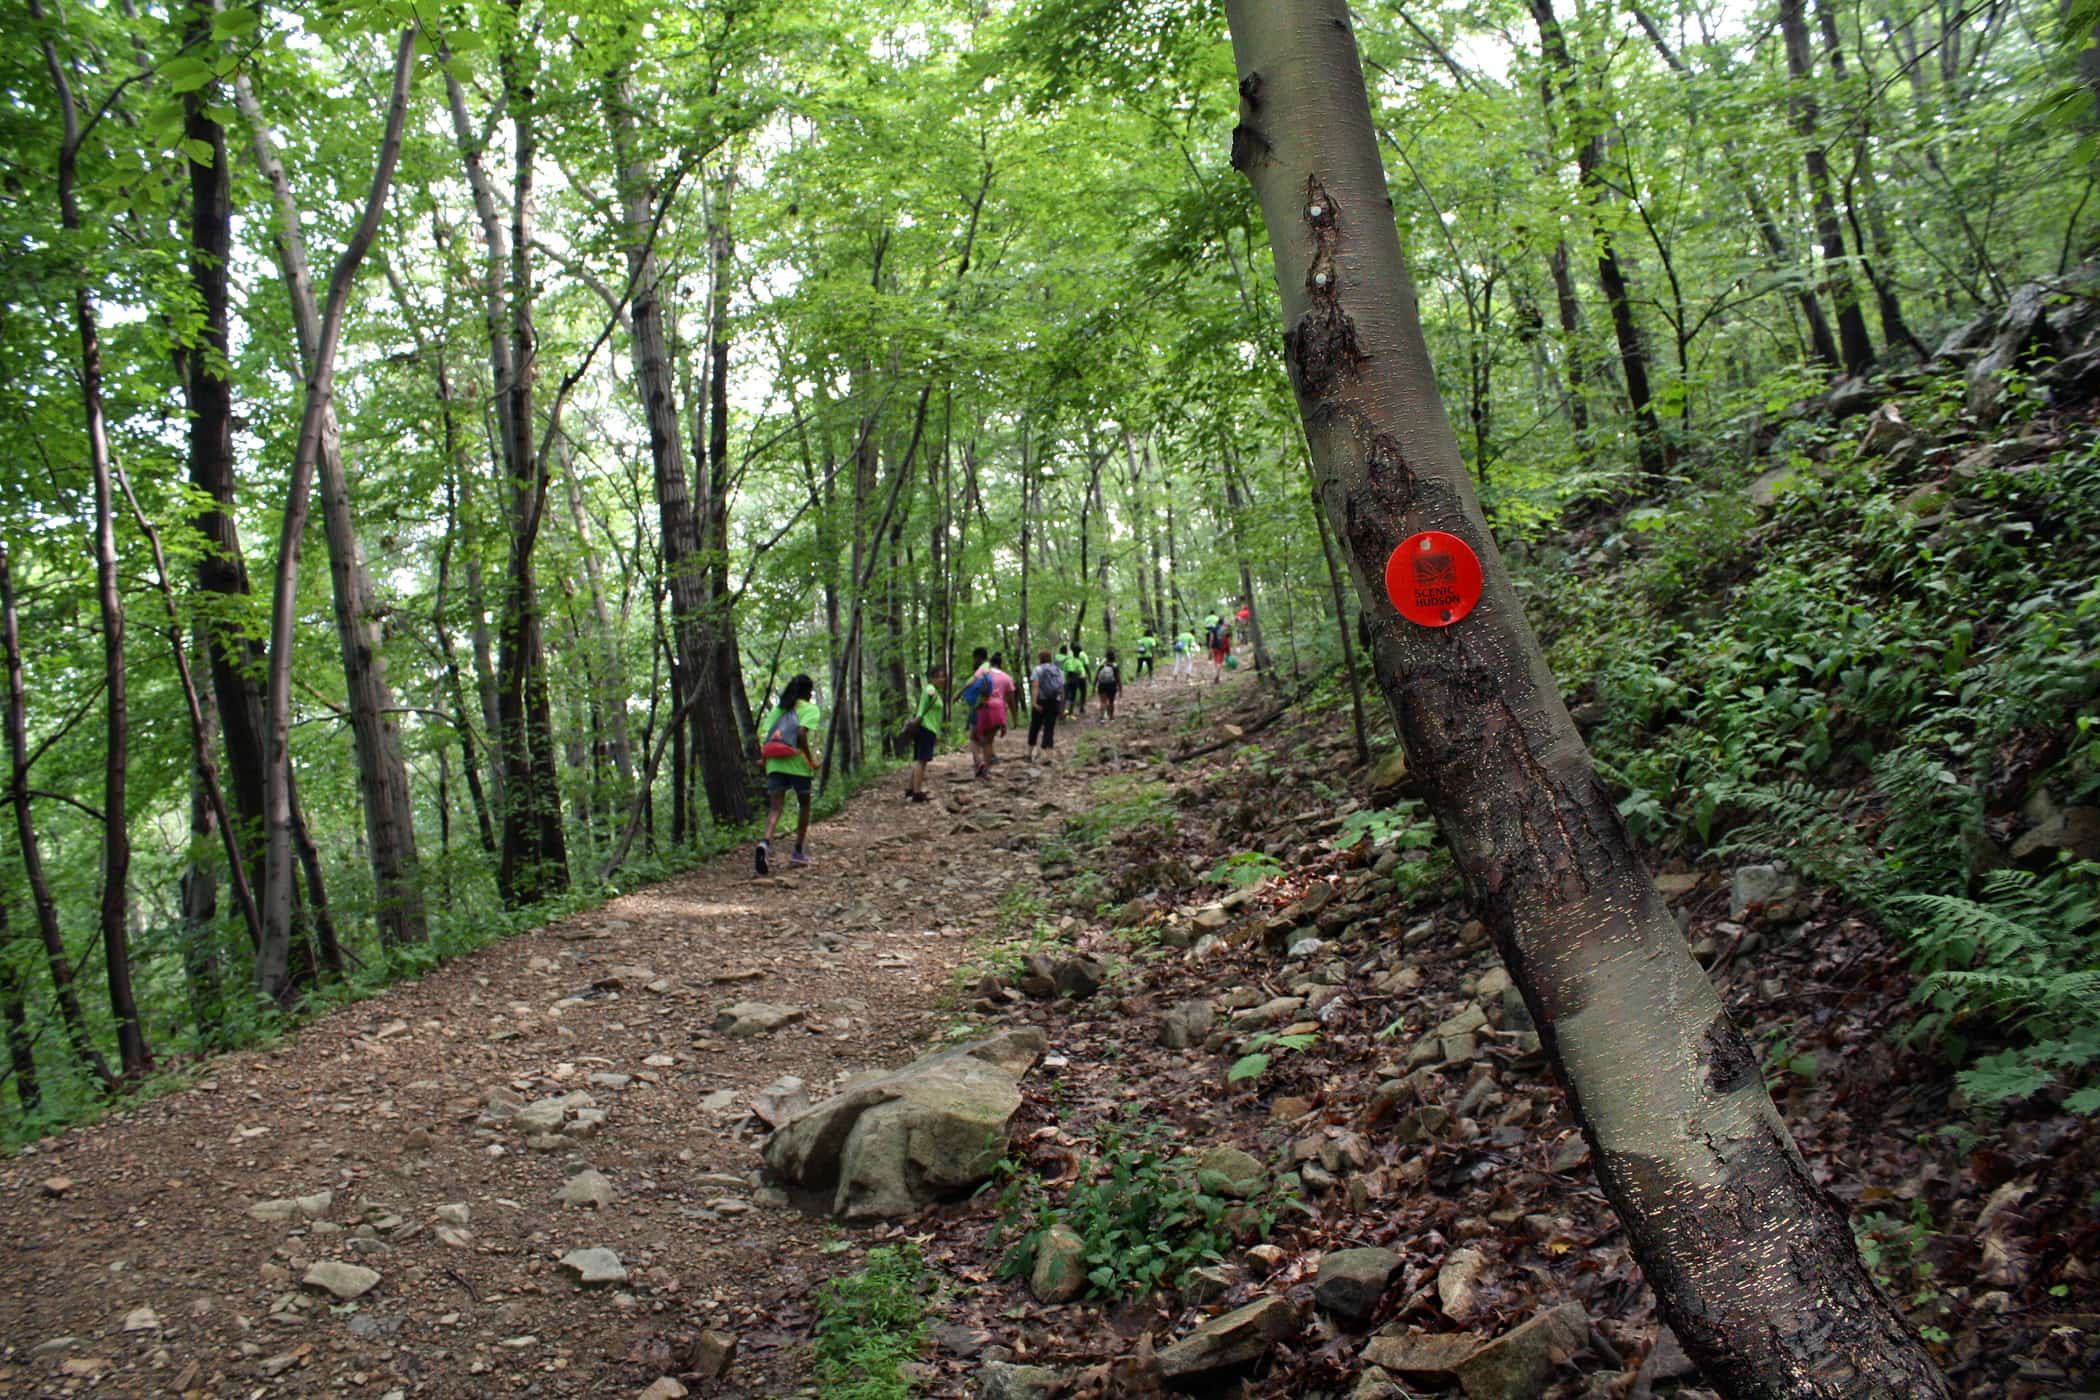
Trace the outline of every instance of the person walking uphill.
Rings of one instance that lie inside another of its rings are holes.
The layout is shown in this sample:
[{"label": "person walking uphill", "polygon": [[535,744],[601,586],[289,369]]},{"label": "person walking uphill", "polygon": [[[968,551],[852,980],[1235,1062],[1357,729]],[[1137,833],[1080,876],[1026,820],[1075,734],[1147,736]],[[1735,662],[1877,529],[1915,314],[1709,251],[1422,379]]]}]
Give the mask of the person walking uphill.
[{"label": "person walking uphill", "polygon": [[1122,679],[1116,649],[1110,648],[1105,651],[1105,658],[1094,677],[1094,688],[1098,700],[1103,722],[1114,721],[1116,700],[1121,688]]},{"label": "person walking uphill", "polygon": [[1046,762],[1048,753],[1054,748],[1056,725],[1064,695],[1064,673],[1062,665],[1054,659],[1050,651],[1044,650],[1038,652],[1038,664],[1031,674],[1032,703],[1028,735],[1028,757],[1031,762],[1037,761],[1039,745]]},{"label": "person walking uphill", "polygon": [[769,811],[764,833],[755,850],[755,873],[766,876],[770,870],[771,844],[784,811],[787,791],[795,791],[798,803],[798,818],[790,865],[810,866],[806,845],[812,805],[812,782],[818,766],[814,735],[822,713],[813,700],[815,682],[806,674],[798,674],[788,682],[762,733],[761,756],[765,764]]},{"label": "person walking uphill", "polygon": [[1151,629],[1147,627],[1136,643],[1137,653],[1136,680],[1144,680],[1152,674],[1154,657],[1158,642]]},{"label": "person walking uphill", "polygon": [[936,666],[928,672],[910,727],[910,736],[913,747],[913,762],[905,796],[909,802],[923,803],[929,800],[926,790],[927,767],[934,756],[940,731],[945,720],[947,671],[942,667]]},{"label": "person walking uphill", "polygon": [[1186,676],[1193,682],[1195,678],[1196,637],[1192,629],[1184,629],[1175,636],[1174,645],[1175,662],[1172,674],[1176,677]]},{"label": "person walking uphill", "polygon": [[1065,713],[1080,717],[1085,711],[1089,660],[1076,637],[1064,654],[1062,663],[1065,680]]}]

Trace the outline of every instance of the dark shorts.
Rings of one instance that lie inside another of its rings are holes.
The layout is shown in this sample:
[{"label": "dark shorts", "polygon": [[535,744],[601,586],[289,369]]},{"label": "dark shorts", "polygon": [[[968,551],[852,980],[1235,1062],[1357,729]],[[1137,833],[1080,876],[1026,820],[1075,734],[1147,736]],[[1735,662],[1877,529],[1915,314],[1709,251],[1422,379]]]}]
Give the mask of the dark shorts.
[{"label": "dark shorts", "polygon": [[1096,693],[1099,698],[1111,701],[1118,695],[1120,683],[1102,683],[1096,685]]},{"label": "dark shorts", "polygon": [[931,761],[935,755],[938,734],[933,730],[922,726],[915,731],[913,739],[913,756],[915,761],[923,763]]},{"label": "dark shorts", "polygon": [[812,795],[812,776],[779,772],[767,772],[766,785],[769,794],[783,794],[790,790],[794,791],[800,799],[807,800]]}]

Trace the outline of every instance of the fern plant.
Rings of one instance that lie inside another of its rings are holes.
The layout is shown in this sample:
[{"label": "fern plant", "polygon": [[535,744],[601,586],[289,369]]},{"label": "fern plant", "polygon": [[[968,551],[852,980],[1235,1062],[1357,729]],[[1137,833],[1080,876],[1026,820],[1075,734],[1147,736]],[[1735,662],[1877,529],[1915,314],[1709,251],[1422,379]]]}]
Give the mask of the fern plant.
[{"label": "fern plant", "polygon": [[2092,878],[2100,867],[2083,861],[2042,877],[2026,871],[1997,871],[1983,881],[1980,899],[1940,894],[1909,894],[1890,900],[1891,909],[1916,916],[1908,930],[1908,944],[1928,973],[1912,996],[1924,1008],[1917,1031],[1949,1042],[1958,1055],[1962,1047],[1961,1023],[1983,1015],[2017,1027],[2030,1043],[1979,1058],[1956,1077],[1961,1088],[1975,1103],[1993,1104],[2031,1095],[2058,1083],[2073,1086],[2065,1105],[2080,1114],[2100,1111],[2100,1085],[2076,1085],[2100,1059],[2100,908],[2091,896]]}]

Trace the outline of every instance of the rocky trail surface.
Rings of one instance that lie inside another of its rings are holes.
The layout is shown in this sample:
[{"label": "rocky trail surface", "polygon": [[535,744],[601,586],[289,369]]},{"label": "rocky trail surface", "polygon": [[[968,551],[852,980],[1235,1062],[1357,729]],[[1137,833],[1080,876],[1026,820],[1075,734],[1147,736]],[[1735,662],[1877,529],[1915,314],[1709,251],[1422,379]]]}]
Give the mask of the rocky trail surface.
[{"label": "rocky trail surface", "polygon": [[[1035,869],[1032,830],[1083,800],[1086,778],[1073,767],[1028,767],[1011,737],[990,782],[974,783],[964,754],[936,761],[931,804],[900,802],[901,778],[883,781],[812,832],[813,867],[755,877],[747,850],[456,962],[308,1025],[275,1047],[225,1056],[191,1087],[44,1142],[0,1169],[0,1393],[30,1395],[630,1396],[673,1369],[723,1395],[789,1395],[807,1382],[811,1293],[843,1264],[834,1226],[794,1208],[762,1179],[759,1146],[789,1076],[820,1096],[845,1074],[908,1059],[942,1031],[953,970],[1013,882]],[[1161,689],[1097,732],[1149,743],[1188,692]],[[1067,725],[1066,754],[1096,725]]]},{"label": "rocky trail surface", "polygon": [[[820,1377],[811,1344],[823,1281],[908,1255],[924,1323],[907,1361],[854,1396],[1058,1400],[1165,1393],[1351,1399],[1585,1400],[1707,1393],[1659,1319],[1524,1010],[1410,796],[1398,754],[1360,770],[1332,696],[1287,711],[1242,676],[1223,685],[1130,686],[1121,719],[1067,723],[1055,767],[1008,760],[976,783],[959,755],[935,766],[935,804],[906,806],[891,779],[814,832],[815,868],[754,878],[746,852],[475,955],[315,1023],[274,1049],[226,1057],[195,1087],[46,1143],[0,1170],[0,1394],[264,1396],[828,1396],[863,1378]],[[1851,1211],[1869,1258],[1967,1396],[2078,1394],[2098,1374],[2100,1133],[2045,1104],[1953,1132],[1945,1069],[1897,1036],[1912,980],[1876,928],[1779,866],[1673,862],[1656,879],[1724,999],[1765,1049],[1767,1078],[1817,1176]]]}]

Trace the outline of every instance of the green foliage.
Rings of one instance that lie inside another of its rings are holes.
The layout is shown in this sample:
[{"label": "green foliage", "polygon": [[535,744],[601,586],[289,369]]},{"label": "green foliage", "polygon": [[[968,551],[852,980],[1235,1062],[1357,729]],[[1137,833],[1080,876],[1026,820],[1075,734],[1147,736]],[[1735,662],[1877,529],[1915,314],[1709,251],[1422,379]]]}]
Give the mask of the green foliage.
[{"label": "green foliage", "polygon": [[1188,1269],[1221,1260],[1233,1248],[1235,1236],[1230,1211],[1251,1211],[1255,1229],[1265,1236],[1274,1219],[1273,1202],[1264,1197],[1243,1203],[1207,1193],[1198,1187],[1193,1158],[1169,1154],[1152,1134],[1110,1126],[1101,1133],[1096,1156],[1057,1198],[1033,1176],[1017,1172],[1011,1160],[1002,1167],[1009,1178],[997,1197],[997,1217],[989,1243],[994,1250],[1003,1246],[998,1272],[1004,1278],[1026,1278],[1034,1268],[1037,1246],[1052,1225],[1063,1223],[1084,1241],[1088,1295],[1100,1298],[1141,1297],[1162,1286],[1173,1286]]},{"label": "green foliage", "polygon": [[1229,1067],[1226,1078],[1229,1085],[1258,1079],[1268,1071],[1276,1055],[1305,1050],[1318,1041],[1318,1032],[1304,1032],[1293,1034],[1274,1032],[1262,1032],[1248,1039],[1245,1053]]},{"label": "green foliage", "polygon": [[1205,876],[1209,881],[1239,889],[1251,888],[1282,873],[1284,868],[1281,862],[1263,852],[1247,851],[1232,854],[1221,859]]},{"label": "green foliage", "polygon": [[1173,786],[1163,780],[1135,775],[1117,775],[1101,780],[1091,788],[1089,809],[1065,819],[1063,830],[1071,839],[1085,846],[1099,845],[1111,839],[1142,837],[1161,839],[1172,835],[1179,819],[1173,804]]},{"label": "green foliage", "polygon": [[823,1394],[846,1400],[907,1400],[919,1390],[901,1368],[916,1359],[927,1341],[927,1295],[933,1282],[916,1243],[871,1248],[861,1270],[825,1282],[817,1291],[815,1337],[816,1377]]}]

